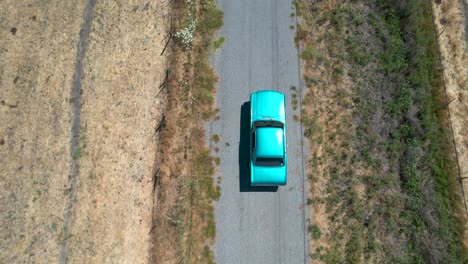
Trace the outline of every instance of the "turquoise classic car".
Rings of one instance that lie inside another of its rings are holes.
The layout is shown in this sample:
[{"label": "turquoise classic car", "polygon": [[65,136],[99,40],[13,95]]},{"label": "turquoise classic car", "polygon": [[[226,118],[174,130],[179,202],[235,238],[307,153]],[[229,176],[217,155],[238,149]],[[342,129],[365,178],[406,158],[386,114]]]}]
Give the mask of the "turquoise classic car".
[{"label": "turquoise classic car", "polygon": [[266,90],[251,93],[251,114],[250,127],[251,131],[250,138],[250,150],[251,186],[269,186],[286,185],[287,181],[286,127],[285,104],[285,95],[276,91]]}]

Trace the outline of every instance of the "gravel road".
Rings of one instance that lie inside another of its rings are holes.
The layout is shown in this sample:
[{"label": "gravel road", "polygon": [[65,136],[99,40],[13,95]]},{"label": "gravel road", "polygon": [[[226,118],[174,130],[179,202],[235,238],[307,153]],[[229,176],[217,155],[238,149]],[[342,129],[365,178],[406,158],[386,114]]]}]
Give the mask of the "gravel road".
[{"label": "gravel road", "polygon": [[[217,52],[214,58],[214,65],[220,78],[217,93],[217,106],[220,110],[221,119],[208,124],[208,136],[219,134],[222,140],[217,143],[210,143],[213,150],[216,146],[221,150],[214,155],[220,156],[221,161],[217,177],[221,176],[222,195],[216,205],[217,236],[215,246],[215,257],[218,263],[307,263],[308,245],[305,229],[306,221],[305,190],[303,134],[300,123],[293,120],[293,115],[299,115],[300,103],[300,78],[298,52],[294,44],[295,24],[294,10],[290,1],[268,0],[255,1],[241,0],[220,0],[219,3],[224,13],[224,27],[219,34],[226,38],[222,49]],[[250,111],[249,98],[250,93],[263,89],[273,89],[285,93],[287,99],[288,185],[279,188],[261,187],[249,187],[249,115]],[[297,102],[293,103],[294,93],[297,97]]]}]

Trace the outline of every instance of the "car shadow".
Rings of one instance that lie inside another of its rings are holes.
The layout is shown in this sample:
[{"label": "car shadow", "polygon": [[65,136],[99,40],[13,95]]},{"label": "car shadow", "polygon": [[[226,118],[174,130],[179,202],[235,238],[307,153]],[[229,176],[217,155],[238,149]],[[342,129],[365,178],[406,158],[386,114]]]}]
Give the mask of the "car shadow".
[{"label": "car shadow", "polygon": [[239,152],[239,156],[238,160],[239,164],[239,186],[240,192],[276,192],[279,188],[276,186],[251,186],[250,183],[250,101],[244,103],[241,107],[240,122],[240,131]]}]

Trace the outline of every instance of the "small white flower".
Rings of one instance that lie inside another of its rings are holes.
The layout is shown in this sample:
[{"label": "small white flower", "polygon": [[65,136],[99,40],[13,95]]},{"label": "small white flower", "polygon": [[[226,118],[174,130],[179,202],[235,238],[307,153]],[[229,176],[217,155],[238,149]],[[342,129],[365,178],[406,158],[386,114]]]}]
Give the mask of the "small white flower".
[{"label": "small white flower", "polygon": [[183,45],[185,48],[190,50],[190,47],[191,49],[194,38],[194,34],[196,27],[196,23],[197,23],[196,19],[192,18],[191,18],[188,24],[188,26],[175,33],[175,37],[180,40]]}]

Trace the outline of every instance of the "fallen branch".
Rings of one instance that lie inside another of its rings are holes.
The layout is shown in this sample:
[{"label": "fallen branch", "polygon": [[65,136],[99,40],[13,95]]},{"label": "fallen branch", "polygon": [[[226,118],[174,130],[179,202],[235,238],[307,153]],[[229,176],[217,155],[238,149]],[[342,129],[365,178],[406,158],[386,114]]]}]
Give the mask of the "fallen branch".
[{"label": "fallen branch", "polygon": [[166,88],[167,81],[169,76],[169,70],[166,70],[166,75],[163,82],[159,87],[160,90],[159,91],[157,94],[157,96],[161,93],[164,88]]},{"label": "fallen branch", "polygon": [[167,38],[169,35],[169,37],[160,55],[161,56],[163,55],[168,45],[172,38],[172,28],[173,22],[172,24],[173,19],[172,21],[172,15],[171,18],[170,27],[168,35],[166,35],[163,39],[163,40]]}]

